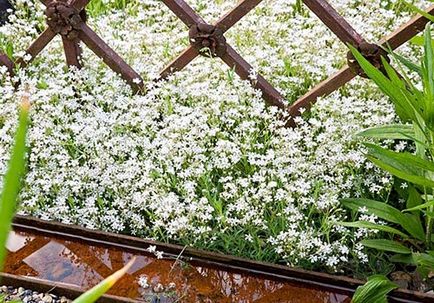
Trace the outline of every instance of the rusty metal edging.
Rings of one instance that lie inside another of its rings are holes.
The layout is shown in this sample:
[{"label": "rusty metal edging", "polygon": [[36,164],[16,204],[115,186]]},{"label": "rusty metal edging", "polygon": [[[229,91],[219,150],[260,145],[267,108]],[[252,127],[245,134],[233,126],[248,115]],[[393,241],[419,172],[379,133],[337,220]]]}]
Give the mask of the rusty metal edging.
[{"label": "rusty metal edging", "polygon": [[[68,225],[56,222],[46,221],[33,217],[17,215],[14,220],[13,227],[32,232],[65,238],[77,239],[100,245],[106,245],[120,248],[124,250],[148,253],[147,248],[151,245],[155,245],[159,250],[177,257],[183,251],[182,255],[184,260],[192,262],[197,262],[214,267],[220,267],[227,270],[238,271],[261,276],[267,278],[306,285],[311,287],[326,288],[327,290],[346,295],[352,295],[357,287],[364,283],[359,280],[343,276],[339,276],[293,268],[286,266],[255,261],[237,257],[190,248],[185,249],[181,246],[153,241],[130,236],[87,229],[76,225]],[[402,289],[397,289],[389,298],[391,302],[434,302],[434,296],[419,292]]]},{"label": "rusty metal edging", "polygon": [[[27,277],[14,275],[0,272],[0,276],[1,284],[4,285],[16,287],[21,287],[33,290],[42,293],[49,293],[54,294],[60,297],[63,296],[69,299],[73,299],[78,298],[81,294],[85,292],[86,290],[70,284],[54,282],[49,281],[31,277]],[[141,301],[135,300],[127,298],[110,295],[104,295],[96,302],[103,303],[144,303]]]}]

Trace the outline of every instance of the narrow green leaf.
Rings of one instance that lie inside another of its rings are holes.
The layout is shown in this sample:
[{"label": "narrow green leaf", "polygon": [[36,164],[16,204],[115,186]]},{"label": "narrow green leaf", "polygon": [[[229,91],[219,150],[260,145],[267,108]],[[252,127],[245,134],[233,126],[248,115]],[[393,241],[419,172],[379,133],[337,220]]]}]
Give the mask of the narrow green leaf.
[{"label": "narrow green leaf", "polygon": [[419,169],[428,170],[434,173],[434,164],[432,161],[428,161],[418,156],[405,152],[396,152],[388,150],[376,145],[368,143],[363,144],[369,149],[368,154],[386,162],[391,165],[394,165],[398,168],[410,173],[418,172]]},{"label": "narrow green leaf", "polygon": [[359,228],[363,228],[376,230],[383,231],[389,233],[398,235],[405,239],[409,238],[409,236],[402,232],[394,228],[388,226],[376,224],[371,222],[365,221],[357,221],[355,222],[338,222],[337,224],[342,226]]},{"label": "narrow green leaf", "polygon": [[360,208],[365,207],[368,214],[377,216],[379,218],[385,220],[389,222],[398,224],[406,231],[415,238],[423,241],[425,238],[424,230],[420,222],[417,221],[417,216],[407,214],[403,214],[397,209],[383,202],[376,201],[367,199],[344,199],[340,201],[344,206],[355,211],[359,211]]},{"label": "narrow green leaf", "polygon": [[411,264],[412,265],[416,265],[416,263],[413,257],[413,254],[397,254],[392,256],[388,259],[392,262],[397,263],[402,263],[407,265]]},{"label": "narrow green leaf", "polygon": [[368,279],[367,283],[362,286],[358,287],[352,299],[352,303],[387,303],[387,297],[386,299],[387,294],[398,287],[397,285],[392,282],[382,275],[376,275],[369,278]]},{"label": "narrow green leaf", "polygon": [[432,22],[434,22],[434,16],[431,15],[425,11],[419,8],[413,4],[406,1],[403,2],[414,11],[418,13],[426,18]]},{"label": "narrow green leaf", "polygon": [[399,223],[403,229],[407,231],[409,233],[415,238],[419,240],[424,241],[425,239],[425,233],[424,229],[420,220],[420,216],[419,215],[409,214],[402,214],[399,218]]},{"label": "narrow green leaf", "polygon": [[373,248],[382,251],[392,252],[400,254],[411,254],[411,250],[405,246],[395,241],[384,239],[374,239],[370,240],[362,240],[360,243],[366,247]]},{"label": "narrow green leaf", "polygon": [[[410,43],[411,43],[418,46],[424,46],[425,42],[425,40],[423,36],[416,36],[411,39],[410,38]],[[434,40],[431,40],[431,45],[434,45]]]},{"label": "narrow green leaf", "polygon": [[368,214],[377,216],[378,218],[394,223],[399,223],[399,217],[401,214],[399,210],[383,202],[368,199],[358,198],[352,198],[348,199],[344,199],[340,202],[346,207],[355,211],[359,211],[359,209],[363,207],[367,209]]},{"label": "narrow green leaf", "polygon": [[25,170],[26,137],[28,129],[29,111],[30,105],[28,97],[24,97],[21,107],[18,128],[15,135],[15,142],[13,147],[6,174],[4,177],[3,190],[0,200],[0,271],[2,270],[6,254],[6,244],[11,228],[11,224],[16,208],[16,203],[19,192],[21,188],[21,183]]},{"label": "narrow green leaf", "polygon": [[[431,42],[432,41],[431,37],[431,33],[430,24],[428,23],[424,32],[424,48],[425,52],[424,61],[424,67],[426,70],[426,79],[428,92],[427,92],[429,97],[433,96],[434,92],[434,65],[433,67],[434,57],[433,48]],[[430,102],[432,102],[431,99]]]},{"label": "narrow green leaf", "polygon": [[121,269],[117,271],[107,278],[91,289],[74,300],[73,303],[92,303],[99,299],[103,295],[120,279],[122,278],[135,262],[135,257],[130,262]]},{"label": "narrow green leaf", "polygon": [[[418,74],[418,75],[422,75],[422,71],[420,66],[412,62],[406,58],[394,52],[392,52],[393,55],[396,60],[397,60],[410,70]],[[422,40],[424,39],[422,38],[421,38]]]},{"label": "narrow green leaf", "polygon": [[367,158],[381,168],[389,172],[397,177],[410,182],[424,186],[434,187],[434,180],[426,178],[434,171],[434,163],[423,159],[409,153],[400,153],[391,151],[372,144],[364,143],[368,148],[368,153]]},{"label": "narrow green leaf", "polygon": [[428,202],[414,207],[403,210],[403,212],[410,212],[412,211],[424,209],[434,206],[434,200],[432,200]]},{"label": "narrow green leaf", "polygon": [[399,170],[392,166],[384,164],[385,163],[373,157],[367,156],[369,160],[375,164],[379,167],[389,172],[393,175],[404,180],[423,186],[432,187],[434,187],[434,181],[426,179],[426,178],[411,174],[409,174]]},{"label": "narrow green leaf", "polygon": [[[409,209],[417,206],[422,204],[423,202],[423,200],[421,195],[414,186],[410,185],[408,185],[407,192],[408,193],[406,205],[407,209]],[[414,214],[418,215],[420,213],[418,212],[414,212]]]},{"label": "narrow green leaf", "polygon": [[373,80],[377,85],[386,95],[390,97],[394,104],[395,104],[396,110],[403,121],[415,119],[413,106],[409,102],[407,98],[399,88],[400,87],[396,85],[389,79],[379,70],[372,65],[367,59],[363,57],[357,49],[350,45],[348,46],[356,59],[362,68],[369,78]]},{"label": "narrow green leaf", "polygon": [[394,125],[389,125],[371,128],[365,130],[357,134],[359,136],[372,138],[383,139],[409,140],[410,138],[414,137],[414,133],[413,126],[409,125],[396,124]]}]

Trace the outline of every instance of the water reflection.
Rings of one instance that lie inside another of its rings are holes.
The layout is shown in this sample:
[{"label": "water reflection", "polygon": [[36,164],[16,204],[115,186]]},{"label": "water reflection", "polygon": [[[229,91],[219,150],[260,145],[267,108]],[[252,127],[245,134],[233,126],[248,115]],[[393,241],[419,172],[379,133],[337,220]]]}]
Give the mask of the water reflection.
[{"label": "water reflection", "polygon": [[152,291],[148,289],[141,288],[138,284],[138,278],[142,275],[146,275],[150,284],[155,285],[159,283],[167,285],[173,281],[176,285],[176,293],[172,299],[166,298],[161,302],[212,303],[306,303],[335,303],[346,302],[348,297],[323,291],[295,286],[293,284],[263,279],[255,276],[226,271],[194,264],[184,264],[175,260],[157,259],[152,255],[136,254],[102,246],[88,245],[83,242],[65,240],[34,235],[21,231],[16,231],[11,233],[7,246],[9,252],[4,272],[15,274],[36,277],[53,281],[71,284],[86,288],[91,288],[114,271],[121,268],[131,259],[135,256],[137,261],[124,278],[109,292],[116,295],[136,299],[148,298]]}]

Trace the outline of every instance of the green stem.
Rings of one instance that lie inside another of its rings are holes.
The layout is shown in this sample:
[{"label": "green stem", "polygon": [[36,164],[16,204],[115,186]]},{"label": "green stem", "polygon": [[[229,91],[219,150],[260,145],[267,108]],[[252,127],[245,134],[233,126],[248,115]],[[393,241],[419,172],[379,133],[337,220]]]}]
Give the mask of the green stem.
[{"label": "green stem", "polygon": [[[433,219],[430,214],[427,214],[426,233],[426,242],[427,250],[430,250],[432,245],[431,246],[432,240],[431,241],[433,226]],[[425,200],[426,201],[428,201],[428,197],[427,194],[426,189],[424,186]],[[432,207],[431,206],[429,210],[431,214],[432,213],[434,208]]]}]

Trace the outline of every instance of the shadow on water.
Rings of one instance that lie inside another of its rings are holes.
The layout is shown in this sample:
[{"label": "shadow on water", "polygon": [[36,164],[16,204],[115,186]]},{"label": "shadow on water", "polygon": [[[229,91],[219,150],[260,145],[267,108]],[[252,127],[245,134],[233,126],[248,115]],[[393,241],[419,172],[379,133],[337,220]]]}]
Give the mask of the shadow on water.
[{"label": "shadow on water", "polygon": [[[142,299],[149,302],[155,297],[157,285],[161,284],[167,290],[160,294],[161,303],[173,303],[177,302],[198,303],[267,303],[271,302],[276,303],[338,303],[349,302],[349,297],[285,282],[266,279],[254,275],[237,272],[231,272],[195,262],[186,264],[171,258],[158,259],[152,254],[133,253],[116,248],[112,248],[101,245],[92,245],[82,241],[68,240],[43,236],[17,230],[11,233],[7,246],[9,252],[6,262],[5,272],[11,274],[34,277],[55,282],[61,282],[85,288],[90,288],[115,271],[121,268],[132,258],[136,256],[136,262],[126,275],[111,289],[110,294],[135,299]],[[140,276],[146,276],[150,287],[145,289],[139,285],[138,281]],[[175,283],[174,288],[168,291],[169,283]]]}]

